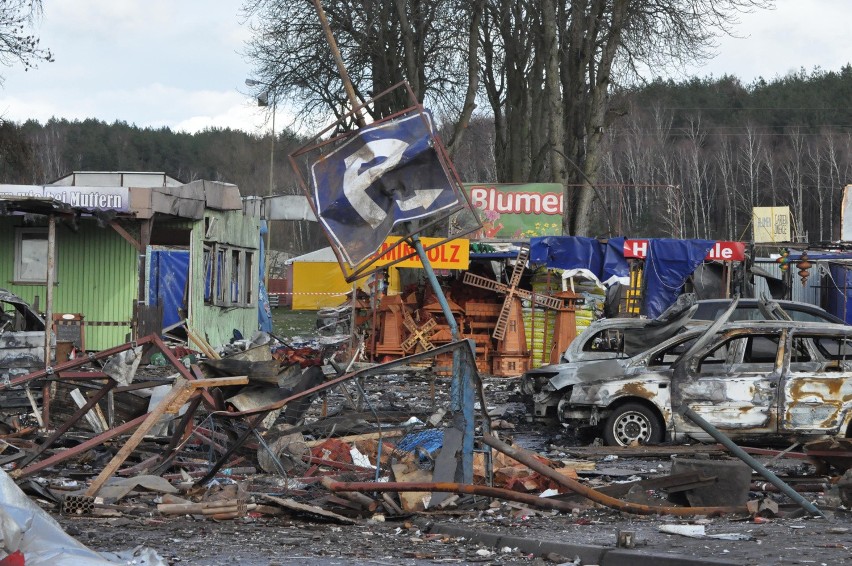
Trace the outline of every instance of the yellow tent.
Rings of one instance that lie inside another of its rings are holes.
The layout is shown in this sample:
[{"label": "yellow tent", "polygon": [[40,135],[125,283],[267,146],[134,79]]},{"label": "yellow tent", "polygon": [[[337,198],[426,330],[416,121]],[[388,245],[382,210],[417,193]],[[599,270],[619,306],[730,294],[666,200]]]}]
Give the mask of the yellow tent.
[{"label": "yellow tent", "polygon": [[[337,259],[330,247],[290,259],[287,263],[292,264],[292,310],[317,310],[321,308],[338,306],[346,300],[346,294],[352,290],[352,283],[346,282]],[[400,281],[398,270],[392,266],[388,271],[388,285],[387,294],[400,294]],[[356,282],[359,288],[368,291],[369,276],[360,279]]]}]

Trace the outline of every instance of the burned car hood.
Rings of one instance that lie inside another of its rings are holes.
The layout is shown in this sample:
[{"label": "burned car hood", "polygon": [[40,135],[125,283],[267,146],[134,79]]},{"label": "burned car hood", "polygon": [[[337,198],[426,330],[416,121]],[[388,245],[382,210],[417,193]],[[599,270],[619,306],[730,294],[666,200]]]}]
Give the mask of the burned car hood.
[{"label": "burned car hood", "polygon": [[569,386],[581,383],[593,383],[599,381],[607,381],[623,377],[630,360],[622,358],[618,359],[614,358],[583,363],[572,363],[556,364],[539,368],[539,372],[558,372],[548,383],[557,391]]},{"label": "burned car hood", "polygon": [[25,329],[29,331],[44,331],[45,327],[44,319],[24,300],[8,290],[0,288],[0,303],[6,303],[12,306],[23,317]]}]

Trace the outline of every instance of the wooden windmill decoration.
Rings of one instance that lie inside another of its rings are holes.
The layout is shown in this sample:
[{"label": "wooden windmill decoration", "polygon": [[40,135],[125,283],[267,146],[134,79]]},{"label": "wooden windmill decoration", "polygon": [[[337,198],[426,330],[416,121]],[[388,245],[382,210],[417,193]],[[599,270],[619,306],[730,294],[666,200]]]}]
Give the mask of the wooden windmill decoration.
[{"label": "wooden windmill decoration", "polygon": [[529,256],[529,249],[523,246],[520,250],[508,284],[504,284],[469,272],[464,274],[463,281],[466,284],[500,293],[505,295],[504,301],[493,330],[492,337],[499,341],[498,349],[493,359],[493,374],[505,376],[517,375],[529,369],[530,362],[525,333],[521,300],[528,300],[537,305],[553,309],[560,309],[563,305],[563,301],[555,297],[534,294],[518,287]]},{"label": "wooden windmill decoration", "polygon": [[508,285],[485,277],[466,272],[463,278],[465,284],[489,290],[506,295],[503,306],[498,317],[492,336],[496,339],[502,341],[505,336],[511,309],[511,304],[519,299],[529,300],[539,306],[556,310],[562,308],[563,303],[562,299],[546,295],[534,294],[526,290],[517,288],[527,261],[529,257],[529,248],[522,247],[518,256]]},{"label": "wooden windmill decoration", "polygon": [[410,331],[410,336],[401,343],[401,348],[407,353],[411,352],[418,343],[423,351],[429,351],[435,348],[430,339],[437,324],[435,319],[431,318],[419,328],[417,324],[407,310],[403,310],[403,324]]}]

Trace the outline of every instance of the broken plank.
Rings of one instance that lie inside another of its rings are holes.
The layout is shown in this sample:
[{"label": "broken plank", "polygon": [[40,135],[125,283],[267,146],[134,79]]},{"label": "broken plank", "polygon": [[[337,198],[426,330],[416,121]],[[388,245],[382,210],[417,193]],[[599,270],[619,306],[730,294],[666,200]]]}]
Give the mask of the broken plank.
[{"label": "broken plank", "polygon": [[313,506],[299,503],[291,499],[285,499],[263,494],[259,496],[266,500],[274,503],[286,510],[298,513],[306,514],[311,516],[342,524],[351,525],[357,524],[357,521],[329,511]]}]

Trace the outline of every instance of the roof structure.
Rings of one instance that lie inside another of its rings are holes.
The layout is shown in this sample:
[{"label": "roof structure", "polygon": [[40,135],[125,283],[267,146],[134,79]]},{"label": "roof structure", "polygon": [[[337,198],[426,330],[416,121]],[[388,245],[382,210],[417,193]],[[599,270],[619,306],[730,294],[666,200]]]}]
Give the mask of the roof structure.
[{"label": "roof structure", "polygon": [[39,196],[17,196],[0,194],[0,216],[16,212],[22,213],[46,215],[57,214],[73,214],[75,211],[74,207],[56,198]]},{"label": "roof structure", "polygon": [[156,187],[179,186],[185,183],[167,175],[163,172],[139,172],[117,171],[75,171],[51,182],[50,185],[63,186],[108,187]]},{"label": "roof structure", "polygon": [[321,263],[329,262],[334,263],[338,263],[338,260],[330,246],[289,259],[285,261],[287,265],[298,262]]}]

